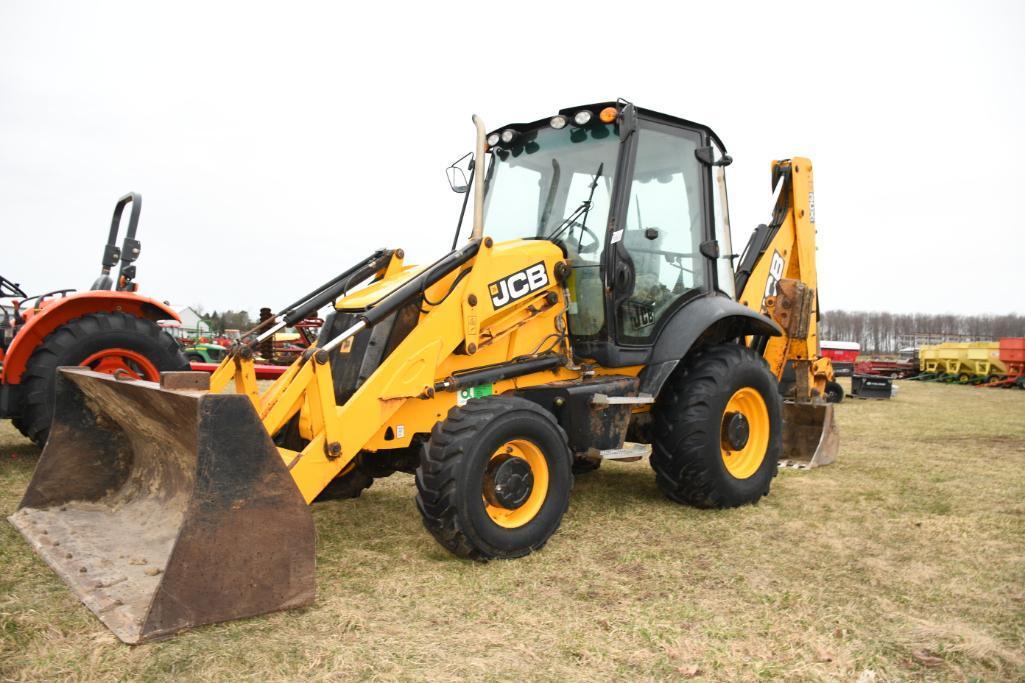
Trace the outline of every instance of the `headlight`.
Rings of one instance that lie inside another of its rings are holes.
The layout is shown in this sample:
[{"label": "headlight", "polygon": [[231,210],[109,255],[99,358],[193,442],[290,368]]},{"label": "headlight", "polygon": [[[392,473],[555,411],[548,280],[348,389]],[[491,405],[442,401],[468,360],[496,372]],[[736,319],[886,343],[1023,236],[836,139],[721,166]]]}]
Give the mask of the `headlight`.
[{"label": "headlight", "polygon": [[490,147],[494,147],[498,145],[500,141],[500,137],[498,133],[491,133],[487,138],[487,143]]},{"label": "headlight", "polygon": [[588,124],[591,120],[593,116],[592,112],[588,110],[583,110],[576,113],[573,118],[574,122],[577,126],[583,126]]},{"label": "headlight", "polygon": [[501,141],[506,144],[511,143],[516,136],[517,132],[511,129],[506,129],[501,132]]},{"label": "headlight", "polygon": [[550,126],[555,129],[560,129],[564,128],[567,124],[567,120],[563,115],[558,115],[553,117],[550,121]]}]

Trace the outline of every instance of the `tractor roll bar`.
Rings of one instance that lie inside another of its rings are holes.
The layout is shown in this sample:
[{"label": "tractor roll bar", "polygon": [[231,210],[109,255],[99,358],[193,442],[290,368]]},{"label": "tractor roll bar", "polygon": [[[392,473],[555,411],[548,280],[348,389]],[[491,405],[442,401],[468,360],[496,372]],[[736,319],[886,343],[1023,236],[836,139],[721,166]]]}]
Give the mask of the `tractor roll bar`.
[{"label": "tractor roll bar", "polygon": [[[124,275],[126,286],[133,279],[135,272],[131,265],[138,257],[141,251],[141,243],[135,238],[141,211],[142,198],[139,193],[129,192],[118,200],[115,207],[101,263],[101,274],[91,287],[92,290],[110,290],[113,284],[109,276],[112,267],[120,263],[117,289],[121,291],[122,277]],[[125,208],[131,202],[131,211],[126,236],[120,249],[116,244],[122,216]]]}]

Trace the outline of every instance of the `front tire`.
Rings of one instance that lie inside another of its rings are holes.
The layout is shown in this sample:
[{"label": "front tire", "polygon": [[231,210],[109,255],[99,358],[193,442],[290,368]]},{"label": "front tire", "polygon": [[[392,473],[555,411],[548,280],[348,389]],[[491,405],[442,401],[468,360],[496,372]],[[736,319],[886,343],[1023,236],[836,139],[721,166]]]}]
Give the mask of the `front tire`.
[{"label": "front tire", "polygon": [[755,502],[768,493],[782,449],[782,404],[776,380],[758,354],[746,347],[735,344],[721,344],[701,351],[686,360],[664,386],[653,409],[654,433],[651,461],[659,487],[671,500],[703,508],[729,508]]},{"label": "front tire", "polygon": [[465,406],[451,408],[446,419],[436,425],[416,471],[417,503],[425,527],[441,545],[459,557],[481,560],[517,558],[542,548],[557,529],[568,506],[573,479],[568,438],[551,414],[530,401],[518,397],[494,396],[469,401]]},{"label": "front tire", "polygon": [[189,370],[189,365],[176,341],[151,320],[119,312],[91,313],[70,321],[47,336],[29,358],[22,380],[25,399],[22,417],[24,432],[39,447],[45,445],[53,415],[55,375],[58,367],[85,365],[101,373],[125,372],[138,379],[159,381],[159,372]]}]

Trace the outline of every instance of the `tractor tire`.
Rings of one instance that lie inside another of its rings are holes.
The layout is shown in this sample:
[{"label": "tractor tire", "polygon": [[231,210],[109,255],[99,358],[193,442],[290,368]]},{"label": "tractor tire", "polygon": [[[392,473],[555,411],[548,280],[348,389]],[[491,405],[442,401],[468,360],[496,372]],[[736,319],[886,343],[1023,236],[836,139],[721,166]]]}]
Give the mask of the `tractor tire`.
[{"label": "tractor tire", "polygon": [[828,403],[841,403],[846,395],[842,385],[834,381],[827,381],[825,389],[825,398]]},{"label": "tractor tire", "polygon": [[435,425],[416,472],[417,503],[424,525],[439,543],[455,555],[480,561],[521,557],[542,548],[558,528],[567,509],[573,481],[572,458],[566,434],[549,412],[525,399],[508,396],[493,396],[469,401],[465,406],[451,408],[445,420]]},{"label": "tractor tire", "polygon": [[189,363],[194,362],[205,362],[205,359],[201,355],[193,353],[189,353],[191,354],[187,354],[187,360]]},{"label": "tractor tire", "polygon": [[729,508],[756,502],[769,491],[782,449],[782,403],[776,380],[761,357],[749,348],[731,343],[709,347],[686,359],[663,387],[653,409],[654,433],[650,463],[655,472],[658,486],[673,501],[703,508]]},{"label": "tractor tire", "polygon": [[[92,313],[72,320],[49,334],[29,358],[22,379],[24,402],[22,417],[25,433],[38,447],[45,445],[53,415],[55,375],[58,367],[82,365],[85,361],[99,371],[106,371],[118,364],[142,379],[158,381],[160,372],[188,370],[189,366],[176,341],[162,330],[154,321],[118,312]],[[127,352],[120,356],[117,351]]]},{"label": "tractor tire", "polygon": [[28,439],[28,432],[23,420],[21,417],[15,417],[11,419],[12,425],[24,436]]}]

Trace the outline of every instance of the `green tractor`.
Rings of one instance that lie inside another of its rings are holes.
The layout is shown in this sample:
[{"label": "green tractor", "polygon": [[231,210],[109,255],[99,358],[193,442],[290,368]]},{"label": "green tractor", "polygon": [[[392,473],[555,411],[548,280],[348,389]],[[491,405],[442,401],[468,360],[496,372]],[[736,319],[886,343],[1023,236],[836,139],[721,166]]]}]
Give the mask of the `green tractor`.
[{"label": "green tractor", "polygon": [[189,362],[211,363],[218,364],[223,360],[227,352],[227,348],[218,344],[202,342],[204,343],[197,343],[184,349],[184,352]]}]

